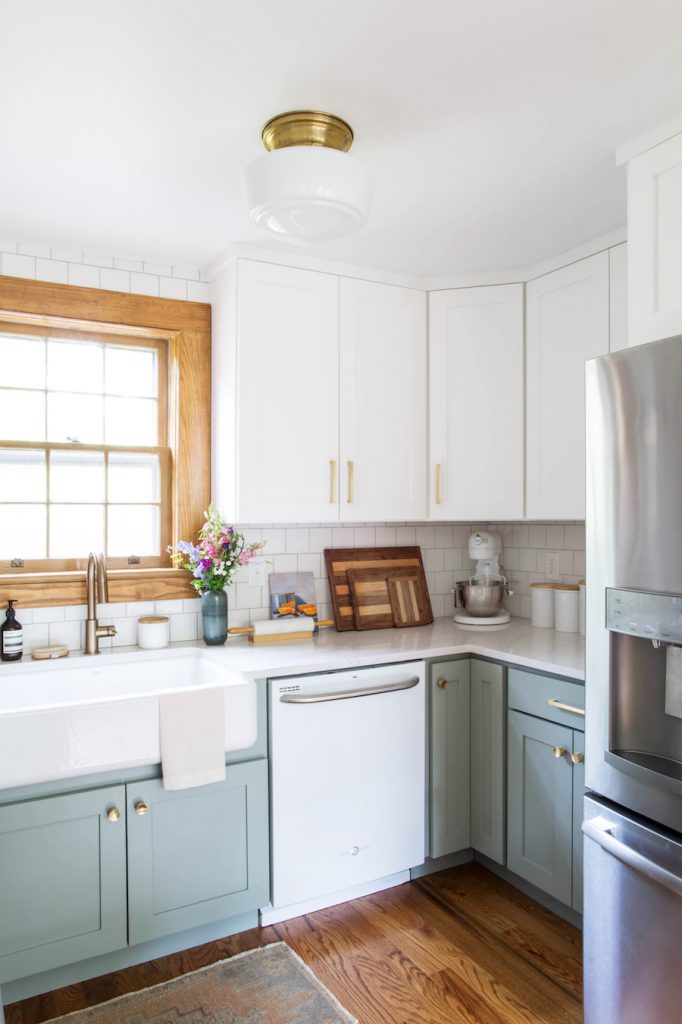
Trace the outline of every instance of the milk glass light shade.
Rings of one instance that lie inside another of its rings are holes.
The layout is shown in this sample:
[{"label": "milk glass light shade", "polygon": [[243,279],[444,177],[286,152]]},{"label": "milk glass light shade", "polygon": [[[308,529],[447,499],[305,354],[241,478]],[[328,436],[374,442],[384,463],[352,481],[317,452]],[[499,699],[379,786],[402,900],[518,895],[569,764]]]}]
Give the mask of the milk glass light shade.
[{"label": "milk glass light shade", "polygon": [[244,170],[244,187],[249,206],[249,215],[252,222],[284,240],[304,245],[331,241],[356,231],[366,223],[372,194],[372,177],[369,168],[346,152],[318,145],[296,145],[267,152],[249,164]]}]

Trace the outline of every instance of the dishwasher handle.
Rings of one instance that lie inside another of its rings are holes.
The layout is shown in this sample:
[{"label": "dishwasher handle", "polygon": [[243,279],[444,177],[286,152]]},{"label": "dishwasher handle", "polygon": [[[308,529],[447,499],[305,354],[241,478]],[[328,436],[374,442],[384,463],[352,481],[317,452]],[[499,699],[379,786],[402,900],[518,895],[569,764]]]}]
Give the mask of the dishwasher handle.
[{"label": "dishwasher handle", "polygon": [[582,831],[587,837],[597,843],[600,847],[626,865],[677,895],[682,896],[682,878],[651,860],[618,839],[614,834],[618,825],[602,816],[586,820],[582,823]]},{"label": "dishwasher handle", "polygon": [[310,694],[291,692],[280,694],[280,702],[290,704],[310,704],[389,693],[410,689],[418,685],[420,681],[419,676],[412,676],[400,681],[351,690]]}]

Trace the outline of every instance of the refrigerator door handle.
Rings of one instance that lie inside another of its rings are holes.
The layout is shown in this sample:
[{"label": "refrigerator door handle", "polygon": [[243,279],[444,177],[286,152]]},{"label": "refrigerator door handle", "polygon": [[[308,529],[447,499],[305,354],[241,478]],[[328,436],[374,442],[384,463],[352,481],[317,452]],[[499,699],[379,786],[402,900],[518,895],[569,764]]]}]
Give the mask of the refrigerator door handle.
[{"label": "refrigerator door handle", "polygon": [[597,843],[600,847],[626,865],[677,895],[682,896],[682,878],[657,864],[621,841],[613,834],[619,826],[602,815],[595,818],[585,820],[582,825],[582,831],[587,837]]}]

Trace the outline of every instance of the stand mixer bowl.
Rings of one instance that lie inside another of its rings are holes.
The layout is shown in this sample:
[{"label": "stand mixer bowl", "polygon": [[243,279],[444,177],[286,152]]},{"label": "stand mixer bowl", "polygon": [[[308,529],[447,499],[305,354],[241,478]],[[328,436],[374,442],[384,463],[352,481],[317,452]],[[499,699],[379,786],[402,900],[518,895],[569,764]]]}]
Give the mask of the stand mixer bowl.
[{"label": "stand mixer bowl", "polygon": [[492,617],[498,615],[502,608],[505,597],[509,591],[505,577],[490,578],[478,577],[473,577],[467,580],[458,581],[455,585],[455,607],[464,607],[469,615],[476,617]]}]

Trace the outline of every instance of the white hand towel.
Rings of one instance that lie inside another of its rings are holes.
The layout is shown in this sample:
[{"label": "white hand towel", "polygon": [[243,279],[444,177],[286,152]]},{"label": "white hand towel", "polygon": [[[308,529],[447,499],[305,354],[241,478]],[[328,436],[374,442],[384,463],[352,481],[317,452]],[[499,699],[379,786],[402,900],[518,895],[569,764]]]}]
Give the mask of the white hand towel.
[{"label": "white hand towel", "polygon": [[665,713],[682,719],[682,647],[670,645],[666,647]]},{"label": "white hand towel", "polygon": [[224,696],[222,687],[164,695],[159,698],[160,724],[160,739],[163,785],[166,790],[184,789],[221,781],[226,778],[225,759],[225,719]]}]

